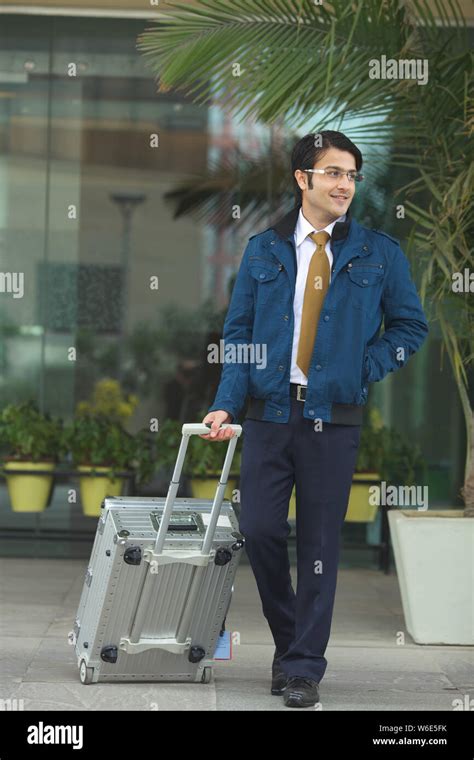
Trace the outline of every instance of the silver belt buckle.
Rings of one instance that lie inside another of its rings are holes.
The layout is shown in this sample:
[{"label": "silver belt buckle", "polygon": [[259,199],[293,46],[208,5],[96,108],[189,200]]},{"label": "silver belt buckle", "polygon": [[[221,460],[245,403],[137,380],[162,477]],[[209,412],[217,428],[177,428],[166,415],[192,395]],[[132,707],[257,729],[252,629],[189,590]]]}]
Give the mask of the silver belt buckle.
[{"label": "silver belt buckle", "polygon": [[302,401],[306,400],[300,397],[302,396],[300,395],[302,387],[303,388],[305,388],[305,386],[297,384],[297,395],[296,397],[298,401]]}]

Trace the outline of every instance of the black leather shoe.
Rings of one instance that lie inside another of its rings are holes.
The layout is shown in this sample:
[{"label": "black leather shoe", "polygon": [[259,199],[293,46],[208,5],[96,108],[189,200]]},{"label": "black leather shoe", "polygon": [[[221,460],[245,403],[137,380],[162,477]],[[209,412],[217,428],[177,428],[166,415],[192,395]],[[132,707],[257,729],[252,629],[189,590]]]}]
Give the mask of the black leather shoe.
[{"label": "black leather shoe", "polygon": [[297,676],[293,676],[288,678],[288,682],[283,694],[284,704],[289,707],[307,707],[314,706],[319,700],[319,693],[318,682],[312,679]]},{"label": "black leather shoe", "polygon": [[286,686],[288,681],[288,677],[283,671],[280,665],[278,660],[274,658],[272,666],[272,674],[271,695],[283,695]]}]

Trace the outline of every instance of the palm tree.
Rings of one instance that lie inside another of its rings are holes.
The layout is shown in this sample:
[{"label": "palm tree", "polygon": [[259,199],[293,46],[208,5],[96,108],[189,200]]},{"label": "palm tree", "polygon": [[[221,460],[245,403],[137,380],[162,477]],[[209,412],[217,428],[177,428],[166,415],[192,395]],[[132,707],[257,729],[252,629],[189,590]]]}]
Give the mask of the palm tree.
[{"label": "palm tree", "polygon": [[225,227],[230,223],[229,208],[237,203],[242,211],[239,220],[242,226],[253,228],[260,226],[265,218],[280,214],[285,210],[292,195],[288,180],[288,161],[289,139],[288,146],[280,152],[272,154],[272,194],[269,198],[268,185],[269,162],[249,155],[244,155],[236,148],[233,155],[223,154],[218,161],[210,162],[205,174],[188,179],[164,194],[165,200],[174,207],[174,219],[191,213],[198,220]]},{"label": "palm tree", "polygon": [[[327,122],[358,121],[350,130],[351,138],[358,142],[390,148],[392,165],[409,168],[413,179],[401,189],[405,214],[412,222],[408,253],[416,253],[422,265],[421,297],[431,308],[431,319],[438,322],[463,407],[467,440],[464,485],[461,492],[465,505],[464,515],[474,517],[474,417],[471,400],[474,351],[474,309],[471,294],[453,292],[453,277],[473,264],[468,241],[472,239],[474,166],[468,138],[473,132],[472,61],[465,21],[456,0],[434,0],[436,18],[427,0],[331,0],[331,4],[318,4],[309,0],[202,0],[191,6],[171,2],[172,10],[139,36],[138,46],[160,80],[160,89],[181,89],[197,103],[207,103],[217,98],[243,120],[252,117],[270,125],[281,119],[290,127],[298,128],[312,120],[311,131],[319,132]],[[419,61],[428,78],[396,78],[385,66],[388,61]]]}]

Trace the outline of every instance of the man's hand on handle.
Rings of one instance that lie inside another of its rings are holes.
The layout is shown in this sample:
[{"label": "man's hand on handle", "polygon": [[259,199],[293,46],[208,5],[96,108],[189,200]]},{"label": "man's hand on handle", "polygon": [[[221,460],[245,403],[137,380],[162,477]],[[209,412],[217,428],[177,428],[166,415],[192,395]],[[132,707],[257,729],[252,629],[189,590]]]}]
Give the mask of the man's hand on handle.
[{"label": "man's hand on handle", "polygon": [[227,440],[234,436],[233,430],[229,428],[220,431],[220,425],[223,424],[230,423],[232,419],[232,415],[223,410],[219,410],[208,413],[205,417],[202,422],[205,423],[213,422],[209,434],[199,436],[203,438],[212,441],[220,441]]}]

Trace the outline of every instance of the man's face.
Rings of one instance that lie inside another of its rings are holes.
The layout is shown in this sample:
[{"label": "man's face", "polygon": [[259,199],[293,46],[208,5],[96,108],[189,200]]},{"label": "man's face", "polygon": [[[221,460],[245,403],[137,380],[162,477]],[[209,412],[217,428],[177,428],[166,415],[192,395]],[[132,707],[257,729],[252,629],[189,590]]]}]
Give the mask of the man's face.
[{"label": "man's face", "polygon": [[[297,170],[295,176],[303,193],[303,203],[317,215],[332,218],[336,218],[345,214],[351,203],[355,192],[355,181],[350,181],[345,173],[336,179],[327,174],[307,173]],[[326,151],[325,155],[314,164],[313,169],[320,169],[346,171],[356,171],[355,158],[351,153],[332,147]],[[309,177],[312,178],[313,189],[309,189]]]}]

